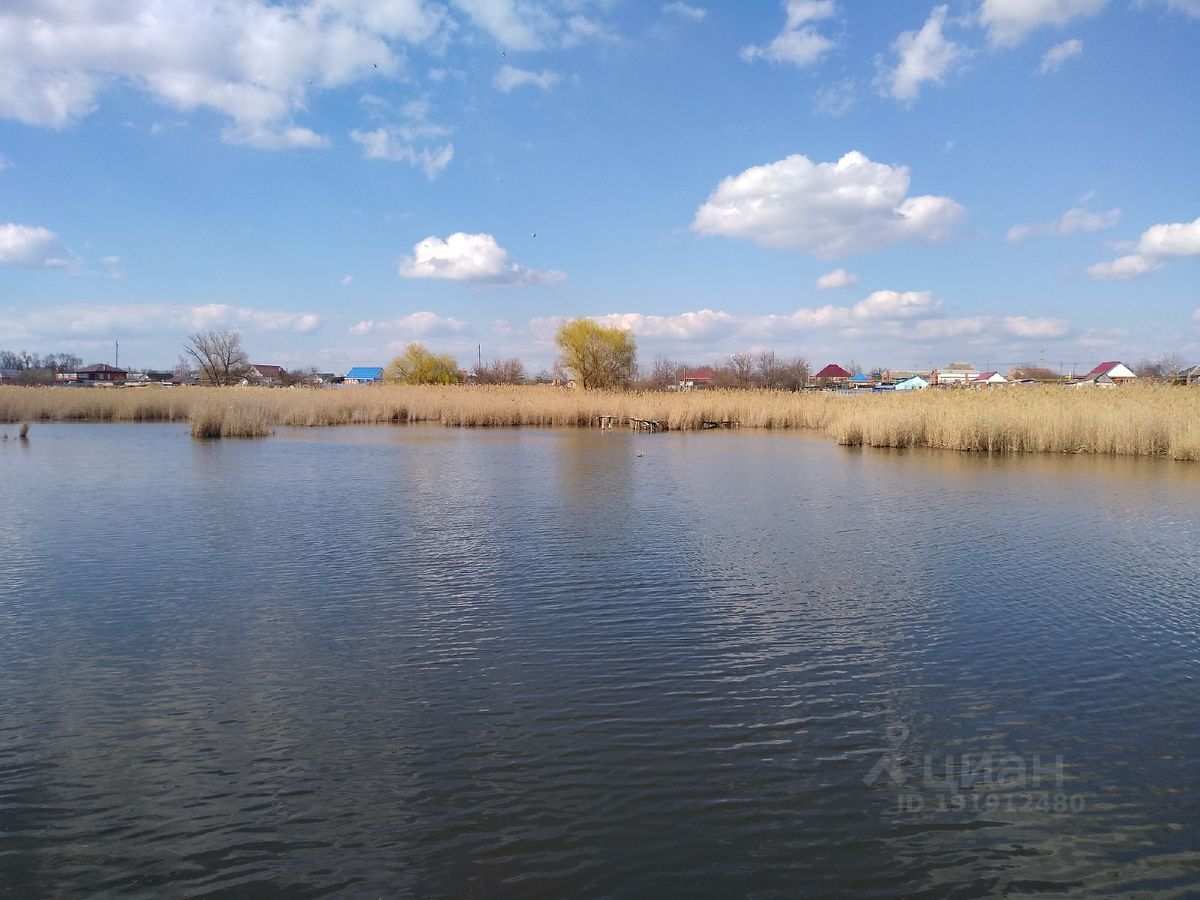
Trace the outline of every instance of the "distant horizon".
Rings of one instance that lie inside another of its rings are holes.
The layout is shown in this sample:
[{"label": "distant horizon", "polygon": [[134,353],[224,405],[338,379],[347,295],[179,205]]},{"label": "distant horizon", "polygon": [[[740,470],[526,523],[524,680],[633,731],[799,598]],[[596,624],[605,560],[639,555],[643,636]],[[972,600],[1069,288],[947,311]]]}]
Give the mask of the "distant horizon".
[{"label": "distant horizon", "polygon": [[0,82],[0,348],[111,361],[114,339],[123,358],[173,369],[188,333],[216,328],[240,331],[249,355],[268,364],[343,372],[356,365],[384,365],[413,340],[465,361],[519,358],[533,372],[553,365],[557,324],[582,315],[632,331],[644,365],[660,354],[689,365],[717,365],[734,353],[774,350],[779,356],[923,370],[968,357],[981,371],[1034,363],[1067,372],[1114,358],[1131,365],[1173,353],[1200,362],[1200,184],[1189,149],[1200,144],[1200,5],[1192,0],[964,0],[865,7],[838,0],[616,4],[603,0],[401,0],[379,7],[338,0],[130,3],[114,8],[33,1],[0,12],[0,47],[8,74]]}]

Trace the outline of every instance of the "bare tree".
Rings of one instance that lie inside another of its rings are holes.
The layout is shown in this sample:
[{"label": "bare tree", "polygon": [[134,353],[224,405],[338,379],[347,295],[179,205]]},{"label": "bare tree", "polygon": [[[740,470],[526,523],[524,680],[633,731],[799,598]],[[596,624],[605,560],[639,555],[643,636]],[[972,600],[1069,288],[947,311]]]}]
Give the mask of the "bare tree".
[{"label": "bare tree", "polygon": [[754,374],[754,358],[746,351],[745,353],[735,353],[729,357],[729,366],[736,386],[740,388],[747,388],[752,386]]},{"label": "bare tree", "polygon": [[770,390],[781,388],[782,367],[773,350],[764,350],[754,356],[753,360],[758,381],[763,388]]},{"label": "bare tree", "polygon": [[810,377],[811,369],[808,360],[802,357],[797,357],[778,364],[778,376],[780,389],[794,391],[802,390],[808,383]]},{"label": "bare tree", "polygon": [[476,381],[480,384],[502,384],[506,385],[521,384],[526,383],[526,371],[522,362],[517,358],[511,358],[506,360],[497,360],[481,365],[476,372]]},{"label": "bare tree", "polygon": [[241,346],[240,334],[236,332],[212,330],[207,332],[191,334],[183,350],[197,363],[199,379],[203,382],[217,386],[225,386],[237,384],[247,376],[250,365],[248,356]]}]

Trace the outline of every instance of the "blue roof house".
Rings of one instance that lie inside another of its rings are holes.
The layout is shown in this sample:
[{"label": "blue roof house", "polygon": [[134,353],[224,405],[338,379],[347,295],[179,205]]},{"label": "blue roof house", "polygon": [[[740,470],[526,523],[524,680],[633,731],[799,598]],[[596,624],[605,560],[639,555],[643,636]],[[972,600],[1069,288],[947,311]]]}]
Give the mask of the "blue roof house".
[{"label": "blue roof house", "polygon": [[345,383],[358,384],[383,383],[383,367],[354,367],[345,374]]}]

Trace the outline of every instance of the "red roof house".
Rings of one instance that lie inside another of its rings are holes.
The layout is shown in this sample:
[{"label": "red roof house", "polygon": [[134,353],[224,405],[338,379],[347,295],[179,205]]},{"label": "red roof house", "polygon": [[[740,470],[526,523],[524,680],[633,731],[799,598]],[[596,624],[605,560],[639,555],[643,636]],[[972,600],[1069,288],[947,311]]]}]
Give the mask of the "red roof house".
[{"label": "red roof house", "polygon": [[1122,363],[1118,361],[1106,361],[1101,363],[1084,376],[1083,380],[1093,380],[1101,376],[1107,376],[1115,383],[1123,383],[1132,382],[1136,377],[1135,373]]},{"label": "red roof house", "polygon": [[831,363],[816,373],[815,378],[820,379],[832,379],[846,380],[852,377],[852,374],[842,367],[836,364]]},{"label": "red roof house", "polygon": [[711,386],[712,376],[712,370],[705,368],[700,369],[683,369],[678,371],[677,376],[677,386],[681,389],[688,389]]}]

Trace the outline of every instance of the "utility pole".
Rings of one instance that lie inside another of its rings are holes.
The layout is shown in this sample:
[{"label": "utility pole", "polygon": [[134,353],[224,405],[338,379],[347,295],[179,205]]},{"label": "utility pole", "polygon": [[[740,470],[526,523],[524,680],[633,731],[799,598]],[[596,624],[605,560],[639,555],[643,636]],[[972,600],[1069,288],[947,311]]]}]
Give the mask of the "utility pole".
[{"label": "utility pole", "polygon": [[115,360],[114,367],[119,368],[119,340],[115,342]]}]

